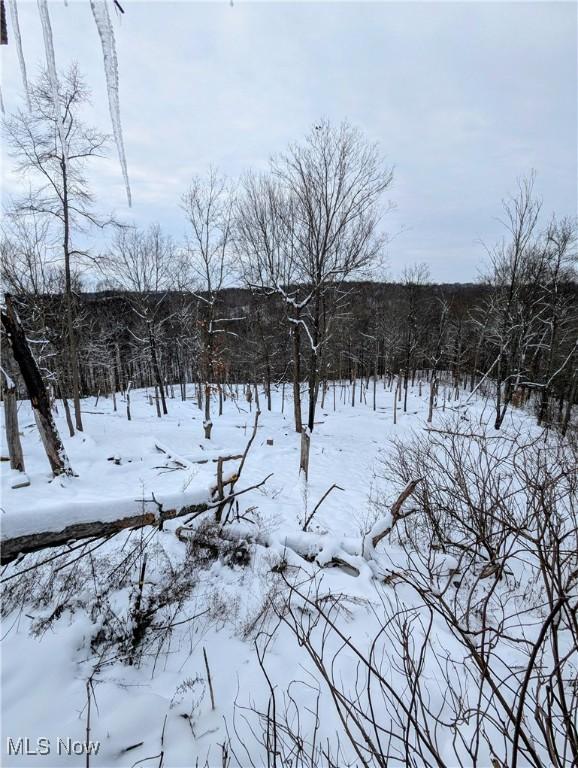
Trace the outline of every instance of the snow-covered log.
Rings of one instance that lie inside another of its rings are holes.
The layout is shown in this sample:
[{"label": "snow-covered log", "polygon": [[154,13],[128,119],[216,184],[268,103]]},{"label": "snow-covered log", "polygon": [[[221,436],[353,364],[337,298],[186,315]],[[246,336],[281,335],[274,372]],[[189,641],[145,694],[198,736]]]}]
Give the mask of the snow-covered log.
[{"label": "snow-covered log", "polygon": [[201,503],[187,505],[177,509],[163,510],[160,505],[158,511],[149,511],[105,522],[99,521],[74,523],[56,531],[47,531],[34,533],[0,541],[0,563],[4,565],[25,554],[47,548],[60,546],[74,540],[109,537],[116,534],[125,529],[133,529],[156,525],[161,526],[165,521],[184,516],[200,514],[208,509],[210,505]]},{"label": "snow-covered log", "polygon": [[367,559],[371,559],[375,548],[382,539],[389,534],[398,521],[406,515],[402,511],[402,507],[404,503],[413,493],[422,478],[410,481],[393,504],[388,514],[378,520],[364,538],[363,545],[363,556]]},{"label": "snow-covered log", "polygon": [[[336,567],[355,577],[376,578],[383,578],[384,574],[372,560],[377,545],[392,529],[399,520],[406,516],[402,511],[403,504],[415,490],[421,478],[410,482],[398,497],[392,506],[389,515],[379,520],[365,537],[357,538],[345,538],[305,531],[281,535],[258,532],[244,525],[233,524],[220,529],[220,535],[229,540],[249,540],[258,545],[274,551],[278,554],[280,560],[298,567],[305,561],[321,568],[329,568]],[[195,529],[181,526],[175,532],[180,541],[184,542],[196,536]],[[454,558],[449,558],[448,567],[440,569],[445,573],[458,568]]]}]

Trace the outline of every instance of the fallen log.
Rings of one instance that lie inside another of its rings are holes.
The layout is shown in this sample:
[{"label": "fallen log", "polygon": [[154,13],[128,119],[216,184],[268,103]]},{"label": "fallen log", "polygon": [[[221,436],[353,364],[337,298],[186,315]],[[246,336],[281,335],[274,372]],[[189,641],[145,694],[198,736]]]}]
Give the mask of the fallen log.
[{"label": "fallen log", "polygon": [[155,504],[158,509],[108,522],[97,521],[72,524],[59,531],[46,531],[0,540],[0,565],[8,564],[23,555],[47,548],[61,546],[70,541],[82,539],[105,538],[116,534],[124,530],[156,525],[161,531],[165,521],[186,516],[188,523],[204,512],[211,510],[218,510],[224,504],[230,503],[236,498],[252,490],[262,487],[272,475],[270,474],[260,482],[236,492],[230,492],[224,499],[212,503],[190,504],[177,509],[163,510],[162,505],[154,497],[146,502]]},{"label": "fallen log", "polygon": [[422,477],[409,482],[393,504],[389,513],[386,517],[379,519],[365,536],[363,540],[362,553],[366,559],[371,559],[376,547],[382,539],[389,535],[398,522],[412,512],[403,512],[402,509],[404,503],[414,492],[417,486],[422,480]]},{"label": "fallen log", "polygon": [[155,446],[158,451],[164,454],[171,460],[180,467],[185,469],[190,468],[194,464],[205,464],[211,462],[216,463],[242,459],[244,454],[236,454],[196,460],[189,460],[172,452],[169,448],[157,441],[156,440]]},{"label": "fallen log", "polygon": [[127,529],[137,529],[142,527],[156,525],[161,529],[165,521],[187,515],[198,515],[210,508],[210,504],[191,504],[178,509],[163,510],[161,505],[153,499],[159,510],[130,516],[107,522],[96,521],[71,524],[59,531],[46,531],[16,537],[0,541],[0,564],[5,565],[26,554],[47,548],[61,546],[72,540],[86,539],[111,536]]},{"label": "fallen log", "polygon": [[235,454],[233,455],[229,455],[220,457],[216,457],[209,459],[191,460],[190,464],[205,464],[211,462],[215,463],[229,461],[234,460],[238,460],[243,458],[243,454]]}]

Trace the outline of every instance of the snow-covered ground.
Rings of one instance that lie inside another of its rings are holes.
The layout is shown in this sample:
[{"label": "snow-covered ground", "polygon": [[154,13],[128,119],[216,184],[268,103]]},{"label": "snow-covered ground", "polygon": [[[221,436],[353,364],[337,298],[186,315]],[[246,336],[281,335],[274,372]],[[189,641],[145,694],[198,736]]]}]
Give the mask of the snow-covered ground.
[{"label": "snow-covered ground", "polygon": [[[69,742],[99,741],[100,746],[89,762],[93,766],[172,765],[266,765],[266,717],[260,719],[253,710],[267,713],[271,692],[265,673],[273,686],[278,717],[329,745],[339,765],[357,763],[350,746],[334,742],[339,723],[327,688],[291,628],[291,619],[279,622],[274,610],[275,600],[288,599],[288,582],[299,577],[293,559],[287,556],[288,570],[279,568],[284,540],[299,539],[304,520],[331,485],[339,485],[325,498],[309,527],[311,541],[326,541],[329,557],[333,544],[346,548],[369,530],[377,517],[371,498],[377,494],[393,502],[400,486],[374,474],[377,458],[393,438],[407,439],[425,430],[429,390],[412,386],[406,413],[399,407],[393,424],[393,394],[379,381],[376,412],[372,407],[370,387],[366,400],[351,407],[349,390],[331,389],[318,413],[311,444],[309,483],[299,478],[300,439],[292,427],[292,402],[276,390],[270,413],[262,392],[258,432],[236,491],[258,483],[272,473],[265,486],[238,497],[240,518],[233,530],[259,531],[260,547],[253,537],[248,556],[195,558],[174,532],[184,520],[172,520],[158,533],[149,528],[121,533],[78,562],[68,555],[7,583],[10,612],[4,617],[2,644],[2,765],[79,765],[85,757],[68,753]],[[121,397],[115,414],[110,398],[84,401],[84,431],[69,439],[62,411],[56,418],[76,477],[52,480],[28,404],[20,403],[19,418],[29,487],[13,489],[7,462],[2,463],[2,537],[8,537],[82,520],[110,519],[138,512],[152,495],[167,508],[208,500],[215,480],[216,456],[242,453],[251,433],[254,415],[244,398],[226,401],[222,417],[214,416],[213,440],[203,439],[203,415],[193,400],[168,399],[169,416],[159,419],[144,390],[131,394],[132,420],[128,422]],[[375,635],[392,604],[416,603],[407,585],[382,585],[364,571],[357,578],[342,568],[315,570],[303,561],[303,583],[337,608],[347,635],[361,647]],[[148,547],[141,600],[157,607],[140,652],[130,645],[145,541]],[[490,420],[491,408],[479,398],[467,403],[465,395],[434,413],[434,425],[456,412],[473,424]],[[352,690],[360,672],[355,653],[332,635],[327,641],[327,653],[341,649],[339,675]],[[428,693],[432,710],[443,704],[444,690],[433,661],[427,659]],[[50,739],[47,755],[8,755],[8,737],[14,742],[28,736],[30,750],[37,749],[37,739]],[[461,654],[450,632],[436,623],[432,645]],[[57,551],[48,550],[5,567],[4,579]],[[390,669],[388,680],[401,694],[404,684],[398,670]],[[515,411],[508,420],[532,428],[529,416]],[[416,625],[413,638],[418,656],[425,627]],[[157,448],[158,443],[188,466],[179,467]],[[109,591],[122,568],[127,578]],[[214,710],[209,689],[205,653],[211,676]],[[114,633],[124,641],[107,642]],[[162,623],[175,625],[167,634]],[[301,600],[298,612],[308,614]],[[162,648],[153,641],[163,635]]]},{"label": "snow-covered ground", "polygon": [[[8,463],[2,463],[2,536],[18,536],[38,530],[57,530],[62,524],[91,519],[114,519],[126,513],[137,513],[152,495],[167,508],[209,499],[209,488],[215,483],[216,463],[194,463],[223,455],[242,454],[253,428],[255,404],[250,409],[241,392],[238,402],[225,401],[223,417],[213,415],[214,428],[211,441],[203,439],[203,415],[193,400],[168,399],[169,416],[158,418],[145,390],[131,393],[131,421],[127,421],[125,405],[119,396],[115,414],[111,398],[86,399],[83,409],[84,431],[70,440],[61,406],[56,421],[77,478],[52,479],[28,403],[20,403],[19,418],[26,469],[32,484],[28,488],[12,490]],[[324,409],[319,408],[312,442],[307,503],[314,506],[331,484],[336,483],[345,490],[331,492],[314,519],[337,534],[358,534],[367,517],[366,497],[371,482],[373,458],[391,437],[422,425],[428,408],[426,387],[419,398],[417,384],[410,393],[406,415],[398,403],[397,425],[393,425],[393,394],[379,384],[376,413],[372,411],[371,388],[366,403],[345,406],[339,395],[352,396],[349,386],[346,393],[337,385],[334,413],[332,388],[327,395]],[[279,523],[293,528],[304,516],[303,488],[298,481],[300,440],[293,427],[293,407],[287,386],[283,415],[280,390],[273,394],[271,413],[266,410],[266,399],[261,392],[258,432],[244,471],[242,487],[252,485],[273,471],[274,475],[260,494],[245,504],[257,503],[263,514],[279,517]],[[155,446],[159,444],[192,464],[191,469],[168,471],[174,465]],[[2,439],[5,447],[3,422]]]}]

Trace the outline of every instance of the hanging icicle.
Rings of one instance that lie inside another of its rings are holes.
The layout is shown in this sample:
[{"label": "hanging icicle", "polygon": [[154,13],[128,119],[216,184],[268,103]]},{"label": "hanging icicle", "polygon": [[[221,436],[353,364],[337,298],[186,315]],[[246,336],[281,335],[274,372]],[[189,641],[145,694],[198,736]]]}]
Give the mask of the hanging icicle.
[{"label": "hanging icicle", "polygon": [[[58,94],[58,80],[55,60],[55,56],[52,31],[49,13],[48,9],[47,0],[37,0],[40,19],[42,27],[48,76],[50,81],[54,96]],[[59,107],[60,103],[59,99],[55,97],[55,104]]]},{"label": "hanging icicle", "polygon": [[131,193],[124,147],[120,114],[119,84],[118,67],[114,33],[107,5],[106,0],[91,0],[91,8],[101,41],[108,95],[109,107],[114,137],[125,184],[129,208],[131,205]]},{"label": "hanging icicle", "polygon": [[52,91],[55,114],[55,119],[62,151],[64,165],[67,166],[68,162],[67,146],[65,141],[64,128],[61,116],[61,102],[59,92],[59,86],[55,58],[52,30],[47,2],[47,0],[37,0],[43,34],[48,76]]},{"label": "hanging icicle", "polygon": [[[101,42],[108,96],[109,108],[114,136],[126,190],[129,208],[132,203],[120,114],[119,84],[118,65],[114,33],[106,0],[89,0]],[[47,0],[37,0],[44,41],[48,78],[52,90],[57,127],[65,164],[67,160],[67,151],[61,114],[61,107],[52,31]],[[11,20],[15,38],[21,74],[27,106],[30,111],[30,95],[18,17],[18,10],[16,0],[8,0],[10,9]],[[122,6],[115,1],[120,11],[124,13]],[[65,6],[69,3],[65,0]]]},{"label": "hanging icicle", "polygon": [[16,0],[9,0],[9,4],[12,27],[16,44],[21,76],[27,105],[28,111],[31,109],[26,67],[24,56],[20,29],[19,25],[18,10]]}]

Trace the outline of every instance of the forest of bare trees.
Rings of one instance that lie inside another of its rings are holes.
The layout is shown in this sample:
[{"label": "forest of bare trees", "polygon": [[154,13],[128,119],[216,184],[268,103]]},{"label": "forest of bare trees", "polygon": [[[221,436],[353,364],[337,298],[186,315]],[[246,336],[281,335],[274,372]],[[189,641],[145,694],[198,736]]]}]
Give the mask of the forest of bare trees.
[{"label": "forest of bare trees", "polygon": [[[63,126],[55,122],[49,81],[44,77],[30,87],[31,113],[19,111],[6,120],[6,138],[20,170],[29,180],[28,193],[11,204],[2,234],[3,280],[20,316],[53,400],[62,401],[71,435],[82,428],[81,398],[90,394],[106,396],[138,387],[153,387],[160,417],[167,414],[176,385],[180,398],[195,398],[204,413],[204,437],[212,437],[211,392],[219,392],[220,404],[232,385],[262,383],[268,394],[273,384],[287,384],[293,393],[294,429],[314,431],[317,408],[332,380],[359,382],[357,398],[381,377],[396,377],[401,409],[406,410],[408,385],[419,377],[432,382],[431,407],[458,387],[471,392],[488,385],[495,390],[495,428],[499,429],[508,408],[531,402],[538,422],[567,429],[576,392],[576,221],[545,217],[533,174],[521,180],[515,193],[503,202],[503,239],[482,254],[483,278],[473,285],[433,285],[425,263],[406,267],[399,281],[384,281],[388,203],[384,196],[394,177],[375,147],[349,125],[316,124],[305,140],[272,159],[269,172],[232,182],[213,169],[204,177],[194,177],[180,202],[187,239],[179,244],[156,223],[144,232],[96,214],[85,171],[88,160],[97,162],[106,138],[80,122],[79,110],[88,93],[75,67],[62,79]],[[86,227],[107,228],[109,245],[96,254],[79,246]],[[25,396],[18,367],[8,358],[3,364]]]},{"label": "forest of bare trees", "polygon": [[[173,203],[182,224],[182,238],[160,220],[139,228],[108,213],[91,191],[91,171],[107,154],[109,139],[82,121],[89,91],[75,65],[56,82],[47,73],[28,85],[27,107],[5,116],[4,137],[26,192],[7,201],[0,239],[3,284],[1,369],[6,452],[9,533],[2,536],[4,616],[16,616],[13,626],[39,638],[86,613],[73,644],[85,705],[76,719],[104,733],[122,733],[107,755],[134,765],[191,747],[184,737],[164,740],[167,721],[183,726],[205,765],[234,765],[332,766],[530,766],[578,764],[576,587],[578,534],[575,405],[578,398],[578,221],[551,213],[540,197],[539,176],[528,170],[501,203],[501,238],[480,248],[480,279],[466,283],[435,283],[427,263],[407,264],[394,275],[396,241],[387,235],[395,175],[381,148],[349,123],[320,122],[257,171],[232,179],[216,168],[192,175]],[[130,738],[97,707],[96,684],[117,685],[113,698],[162,676],[173,662],[170,682]],[[241,640],[252,679],[232,694],[231,640]],[[140,748],[149,743],[163,695],[167,699],[158,755],[141,757]]]}]

